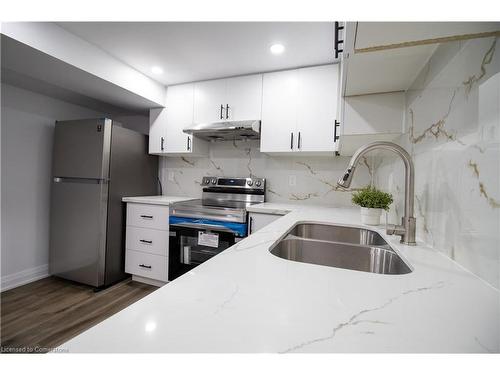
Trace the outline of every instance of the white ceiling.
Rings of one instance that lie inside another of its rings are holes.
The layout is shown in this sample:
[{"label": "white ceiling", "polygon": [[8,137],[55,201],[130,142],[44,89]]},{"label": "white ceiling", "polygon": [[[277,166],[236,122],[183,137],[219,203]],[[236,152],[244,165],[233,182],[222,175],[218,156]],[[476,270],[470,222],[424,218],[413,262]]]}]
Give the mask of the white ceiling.
[{"label": "white ceiling", "polygon": [[[329,63],[334,62],[333,49],[333,23],[320,22],[93,22],[65,22],[58,25],[106,51],[115,57],[155,80],[166,85],[245,74]],[[268,48],[275,43],[282,43],[286,49],[282,55],[272,55]],[[160,66],[165,72],[161,75],[154,75],[151,71],[152,66]]]}]

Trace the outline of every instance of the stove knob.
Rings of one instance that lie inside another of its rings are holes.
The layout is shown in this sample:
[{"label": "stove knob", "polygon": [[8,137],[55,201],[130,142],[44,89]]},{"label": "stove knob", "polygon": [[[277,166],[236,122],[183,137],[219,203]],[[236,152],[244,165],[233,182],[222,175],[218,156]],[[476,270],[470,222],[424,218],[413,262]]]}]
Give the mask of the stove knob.
[{"label": "stove knob", "polygon": [[217,183],[217,179],[215,178],[214,178],[211,180],[212,184],[216,184]]},{"label": "stove knob", "polygon": [[253,185],[253,181],[252,180],[248,180],[247,183],[248,186],[252,186]]},{"label": "stove knob", "polygon": [[256,184],[257,187],[260,187],[262,183],[260,182],[262,181],[257,181]]},{"label": "stove knob", "polygon": [[203,183],[204,185],[208,185],[210,181],[210,179],[208,178],[203,178]]}]

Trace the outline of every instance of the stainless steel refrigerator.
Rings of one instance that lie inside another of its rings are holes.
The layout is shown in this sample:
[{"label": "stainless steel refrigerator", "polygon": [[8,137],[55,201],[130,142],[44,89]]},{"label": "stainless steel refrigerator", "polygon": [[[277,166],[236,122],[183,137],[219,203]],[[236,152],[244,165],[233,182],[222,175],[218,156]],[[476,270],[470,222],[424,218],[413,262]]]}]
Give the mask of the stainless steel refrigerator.
[{"label": "stainless steel refrigerator", "polygon": [[121,202],[122,196],[147,195],[157,195],[158,157],[149,155],[147,136],[125,128],[109,119],[88,119],[71,121],[57,121],[55,125],[53,152],[50,225],[50,256],[49,269],[51,274],[70,280],[93,286],[98,288],[108,286],[127,277],[124,271],[125,205]]}]

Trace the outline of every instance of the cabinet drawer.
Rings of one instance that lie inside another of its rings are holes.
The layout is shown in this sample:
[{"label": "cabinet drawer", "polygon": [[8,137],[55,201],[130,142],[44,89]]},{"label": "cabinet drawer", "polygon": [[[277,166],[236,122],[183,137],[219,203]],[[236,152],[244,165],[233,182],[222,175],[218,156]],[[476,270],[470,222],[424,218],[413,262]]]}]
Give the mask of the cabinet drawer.
[{"label": "cabinet drawer", "polygon": [[126,249],[135,250],[157,255],[168,256],[168,250],[169,232],[161,230],[128,226],[126,227]]},{"label": "cabinet drawer", "polygon": [[168,273],[168,258],[160,255],[151,254],[130,250],[126,250],[125,267],[125,272],[132,274],[166,282]]},{"label": "cabinet drawer", "polygon": [[164,230],[168,230],[169,210],[169,206],[164,206],[143,204],[127,203],[127,226],[132,226]]},{"label": "cabinet drawer", "polygon": [[250,213],[249,217],[249,221],[248,234],[252,234],[270,224],[281,217],[283,216],[281,215],[272,214],[254,213]]}]

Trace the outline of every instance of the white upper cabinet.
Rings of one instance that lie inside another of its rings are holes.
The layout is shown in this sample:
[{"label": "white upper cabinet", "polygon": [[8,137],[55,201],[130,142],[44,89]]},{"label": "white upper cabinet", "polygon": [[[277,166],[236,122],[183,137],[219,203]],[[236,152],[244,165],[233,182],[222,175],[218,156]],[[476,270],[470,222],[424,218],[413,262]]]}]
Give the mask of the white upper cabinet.
[{"label": "white upper cabinet", "polygon": [[167,88],[166,111],[166,153],[190,152],[190,144],[192,136],[183,132],[184,128],[192,124],[193,120],[193,103],[194,85],[192,84],[172,86]]},{"label": "white upper cabinet", "polygon": [[377,49],[389,49],[409,46],[419,44],[431,44],[448,40],[446,39],[467,38],[481,34],[499,31],[500,27],[499,22],[358,22],[356,31],[355,50],[358,52],[369,51]]},{"label": "white upper cabinet", "polygon": [[341,92],[343,96],[348,96],[408,90],[414,79],[431,57],[440,43],[450,41],[463,40],[481,36],[496,35],[500,30],[500,23],[496,22],[347,22],[338,34],[338,39],[343,42],[338,47],[344,51],[341,53],[344,76]]},{"label": "white upper cabinet", "polygon": [[228,109],[227,118],[230,120],[257,120],[261,119],[262,101],[262,74],[252,75],[226,79],[226,109]]},{"label": "white upper cabinet", "polygon": [[261,152],[293,152],[296,147],[296,143],[293,138],[297,128],[297,114],[298,92],[298,70],[292,70],[264,74],[263,85],[262,117],[261,132],[261,139],[260,148]]},{"label": "white upper cabinet", "polygon": [[149,153],[161,155],[180,155],[203,156],[208,153],[208,144],[204,141],[187,134],[182,130],[193,123],[194,89],[194,84],[185,84],[183,85],[169,86],[167,89],[166,104],[166,108],[150,110],[150,126]]},{"label": "white upper cabinet", "polygon": [[166,111],[162,108],[156,108],[150,109],[149,118],[150,123],[149,138],[149,154],[162,154],[165,149]]},{"label": "white upper cabinet", "polygon": [[330,151],[334,151],[334,129],[337,112],[338,102],[338,92],[339,88],[338,84],[339,64],[300,69],[299,72],[299,103],[297,131],[298,132],[297,145],[298,150],[303,152]]},{"label": "white upper cabinet", "polygon": [[194,94],[194,124],[231,120],[235,121],[240,120],[259,120],[261,116],[262,88],[262,74],[199,82],[195,83]]},{"label": "white upper cabinet", "polygon": [[261,136],[261,151],[271,153],[291,152],[296,153],[304,152],[313,153],[333,153],[336,149],[334,138],[334,131],[335,121],[337,117],[339,82],[339,68],[337,64],[264,74]]},{"label": "white upper cabinet", "polygon": [[225,120],[226,92],[226,80],[214,80],[208,81],[198,82],[194,84],[194,123],[207,123]]}]

